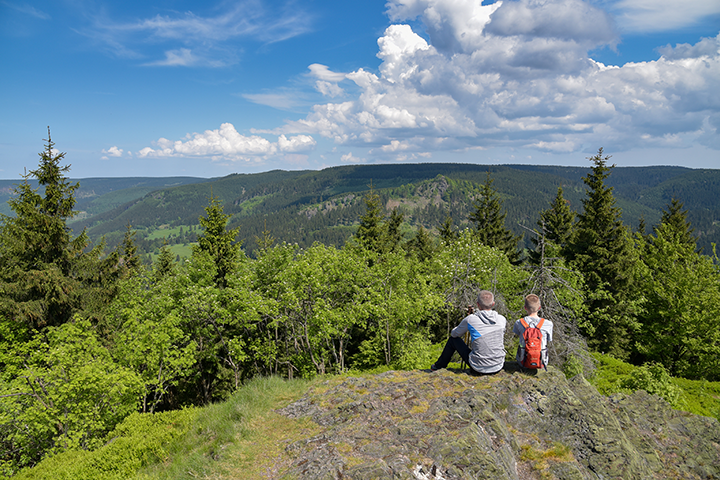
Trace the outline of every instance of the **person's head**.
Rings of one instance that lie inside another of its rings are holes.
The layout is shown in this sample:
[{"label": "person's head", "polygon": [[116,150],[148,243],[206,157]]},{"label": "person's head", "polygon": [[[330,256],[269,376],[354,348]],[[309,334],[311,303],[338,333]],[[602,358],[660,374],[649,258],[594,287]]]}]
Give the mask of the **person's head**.
[{"label": "person's head", "polygon": [[534,294],[530,294],[525,297],[525,302],[524,307],[527,313],[530,314],[536,313],[540,310],[541,306],[540,300],[538,296]]},{"label": "person's head", "polygon": [[478,295],[477,302],[478,307],[482,310],[489,310],[495,305],[494,296],[492,292],[485,290],[481,290]]}]

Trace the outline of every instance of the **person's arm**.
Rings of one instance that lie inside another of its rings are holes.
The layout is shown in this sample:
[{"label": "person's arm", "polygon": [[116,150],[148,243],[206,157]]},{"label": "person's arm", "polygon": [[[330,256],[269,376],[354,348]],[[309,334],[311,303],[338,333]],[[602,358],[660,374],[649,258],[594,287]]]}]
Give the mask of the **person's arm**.
[{"label": "person's arm", "polygon": [[462,337],[468,330],[468,321],[469,315],[468,315],[461,321],[459,325],[454,328],[451,332],[451,336],[454,337]]}]

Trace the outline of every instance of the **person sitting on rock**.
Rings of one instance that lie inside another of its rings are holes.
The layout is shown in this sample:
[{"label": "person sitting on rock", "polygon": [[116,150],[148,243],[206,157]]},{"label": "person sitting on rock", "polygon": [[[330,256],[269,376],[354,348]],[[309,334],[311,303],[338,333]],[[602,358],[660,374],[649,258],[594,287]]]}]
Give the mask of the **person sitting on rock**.
[{"label": "person sitting on rock", "polygon": [[[438,359],[431,367],[432,371],[446,368],[454,353],[458,352],[463,361],[471,367],[473,371],[482,374],[491,374],[499,372],[504,366],[505,353],[504,344],[504,333],[507,323],[506,318],[492,309],[495,304],[493,292],[484,290],[479,293],[476,303],[479,309],[473,312],[472,306],[469,313],[452,331],[443,351]],[[466,332],[470,333],[471,348],[466,344],[463,337]]]},{"label": "person sitting on rock", "polygon": [[536,368],[545,367],[548,361],[548,344],[552,341],[553,331],[553,325],[552,321],[539,317],[538,313],[541,308],[541,303],[539,297],[534,294],[530,294],[525,297],[524,308],[527,314],[524,318],[516,321],[513,327],[513,333],[519,337],[519,344],[516,356],[518,363],[523,366],[526,354],[524,335],[526,328],[534,327],[539,329],[542,335],[541,346],[541,353],[542,365]]}]

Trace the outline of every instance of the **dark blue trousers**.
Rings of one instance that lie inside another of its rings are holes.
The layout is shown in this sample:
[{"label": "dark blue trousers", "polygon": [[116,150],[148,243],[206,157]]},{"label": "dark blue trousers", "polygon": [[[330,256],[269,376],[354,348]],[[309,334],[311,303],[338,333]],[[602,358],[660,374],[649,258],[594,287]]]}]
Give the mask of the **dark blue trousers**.
[{"label": "dark blue trousers", "polygon": [[469,348],[461,337],[454,337],[450,336],[440,356],[434,365],[437,369],[446,368],[454,353],[457,352],[465,363],[469,366],[469,355],[471,351],[470,346]]}]

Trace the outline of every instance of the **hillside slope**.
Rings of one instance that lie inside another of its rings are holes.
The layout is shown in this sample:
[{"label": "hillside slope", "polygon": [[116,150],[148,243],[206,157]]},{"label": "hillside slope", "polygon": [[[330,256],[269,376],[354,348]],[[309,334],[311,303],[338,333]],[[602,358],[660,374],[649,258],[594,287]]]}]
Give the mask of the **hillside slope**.
[{"label": "hillside slope", "polygon": [[[433,233],[450,215],[456,226],[465,226],[479,187],[490,175],[508,214],[506,224],[515,234],[524,235],[521,246],[531,246],[525,227],[534,228],[540,211],[548,207],[560,186],[572,209],[580,212],[585,190],[582,178],[590,168],[553,166],[448,164],[420,164],[364,165],[333,167],[318,171],[273,171],[256,174],[235,174],[216,179],[175,178],[159,179],[80,179],[78,208],[82,213],[71,225],[76,233],[86,228],[93,242],[105,237],[109,246],[118,244],[128,224],[138,231],[137,239],[141,252],[157,251],[164,243],[186,246],[197,238],[192,232],[212,196],[218,197],[231,217],[229,227],[241,226],[238,239],[250,256],[256,247],[255,239],[267,232],[278,241],[286,241],[306,247],[315,242],[340,246],[352,235],[364,209],[363,196],[371,187],[379,194],[387,210],[397,207],[405,214],[406,235],[420,225]],[[696,170],[680,167],[616,167],[607,181],[613,188],[625,222],[635,228],[642,217],[648,226],[658,223],[662,211],[674,196],[683,202],[698,236],[698,244],[708,253],[712,244],[720,242],[720,170]]]}]

